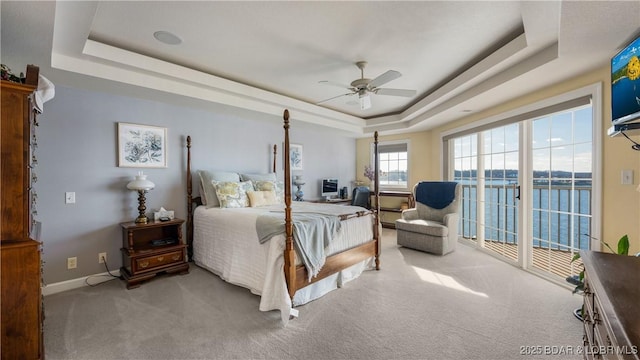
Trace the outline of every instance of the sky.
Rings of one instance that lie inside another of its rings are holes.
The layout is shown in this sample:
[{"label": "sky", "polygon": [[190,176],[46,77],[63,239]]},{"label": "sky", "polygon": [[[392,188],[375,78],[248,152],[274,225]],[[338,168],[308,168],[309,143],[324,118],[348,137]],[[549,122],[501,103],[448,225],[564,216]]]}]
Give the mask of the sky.
[{"label": "sky", "polygon": [[[533,170],[543,170],[577,172],[592,172],[592,121],[591,106],[585,106],[572,111],[552,115],[532,120],[532,158]],[[512,124],[483,132],[484,144],[482,152],[485,162],[485,169],[518,169],[519,124]],[[456,162],[455,170],[465,170],[477,167],[474,158],[477,152],[477,139],[472,135],[456,139],[454,149],[456,158],[462,156],[467,157]]]}]

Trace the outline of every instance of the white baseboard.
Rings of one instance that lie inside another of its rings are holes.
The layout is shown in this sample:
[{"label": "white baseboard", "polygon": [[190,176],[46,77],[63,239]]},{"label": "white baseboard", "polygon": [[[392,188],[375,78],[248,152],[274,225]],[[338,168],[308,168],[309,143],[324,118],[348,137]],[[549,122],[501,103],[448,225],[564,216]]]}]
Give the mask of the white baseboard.
[{"label": "white baseboard", "polygon": [[[105,273],[96,274],[79,278],[46,285],[42,287],[42,295],[44,296],[51,295],[57,293],[82,287],[87,286],[87,279],[90,284],[96,284],[104,282],[113,279],[108,272],[103,272]],[[120,276],[120,270],[110,272],[115,276]]]}]

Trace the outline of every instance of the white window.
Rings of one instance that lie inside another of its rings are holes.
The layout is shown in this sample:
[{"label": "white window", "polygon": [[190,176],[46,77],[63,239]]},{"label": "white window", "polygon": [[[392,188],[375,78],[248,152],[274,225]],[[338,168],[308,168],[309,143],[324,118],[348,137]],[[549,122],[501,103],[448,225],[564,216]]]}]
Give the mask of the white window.
[{"label": "white window", "polygon": [[379,167],[380,171],[379,180],[381,188],[401,188],[406,189],[408,181],[408,168],[409,142],[405,140],[404,141],[382,142],[378,144],[379,162]]}]

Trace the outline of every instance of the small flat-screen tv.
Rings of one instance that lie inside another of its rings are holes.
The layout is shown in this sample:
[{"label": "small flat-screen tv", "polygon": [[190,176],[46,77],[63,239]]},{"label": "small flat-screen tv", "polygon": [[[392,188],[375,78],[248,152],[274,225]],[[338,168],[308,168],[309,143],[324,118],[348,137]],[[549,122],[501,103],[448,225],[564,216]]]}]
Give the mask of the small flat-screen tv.
[{"label": "small flat-screen tv", "polygon": [[638,36],[611,59],[611,99],[612,121],[613,125],[623,124],[640,119],[640,36]]},{"label": "small flat-screen tv", "polygon": [[322,179],[321,182],[321,196],[328,200],[333,197],[337,196],[339,192],[338,189],[338,179]]}]

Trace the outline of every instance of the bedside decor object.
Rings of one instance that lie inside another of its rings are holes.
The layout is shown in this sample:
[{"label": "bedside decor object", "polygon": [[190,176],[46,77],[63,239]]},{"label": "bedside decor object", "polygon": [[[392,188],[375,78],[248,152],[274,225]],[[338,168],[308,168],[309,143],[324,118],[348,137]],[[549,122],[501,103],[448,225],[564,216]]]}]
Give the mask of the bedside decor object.
[{"label": "bedside decor object", "polygon": [[118,167],[125,167],[167,168],[167,147],[166,143],[167,129],[162,127],[124,123],[118,123]]},{"label": "bedside decor object", "polygon": [[367,165],[365,165],[364,171],[364,175],[370,182],[370,187],[374,192],[375,190],[374,184],[375,176],[375,172],[371,166]]},{"label": "bedside decor object", "polygon": [[340,198],[343,199],[348,199],[349,195],[348,188],[346,187],[342,187],[340,191]]},{"label": "bedside decor object", "polygon": [[127,185],[127,189],[138,191],[138,198],[139,204],[138,208],[139,212],[139,216],[136,218],[135,223],[141,223],[146,224],[148,220],[145,214],[146,207],[145,202],[145,193],[155,187],[154,183],[146,179],[148,175],[144,175],[142,171],[140,171],[133,181],[129,182]]},{"label": "bedside decor object", "polygon": [[174,211],[172,210],[167,210],[163,207],[162,207],[156,212],[154,212],[154,220],[157,221],[161,221],[166,218],[167,220],[171,220],[174,219]]},{"label": "bedside decor object", "polygon": [[302,175],[295,175],[294,178],[293,183],[296,187],[297,189],[295,193],[296,199],[295,197],[295,201],[303,201],[304,192],[303,191],[301,187],[305,185],[305,181],[302,179]]},{"label": "bedside decor object", "polygon": [[365,165],[364,172],[364,176],[366,177],[371,181],[373,181],[375,176],[375,173],[373,169],[369,165]]},{"label": "bedside decor object", "polygon": [[5,64],[0,64],[0,78],[1,80],[5,80],[17,83],[23,83],[22,79],[23,75],[24,74],[20,73],[20,76],[14,74],[9,67]]}]

